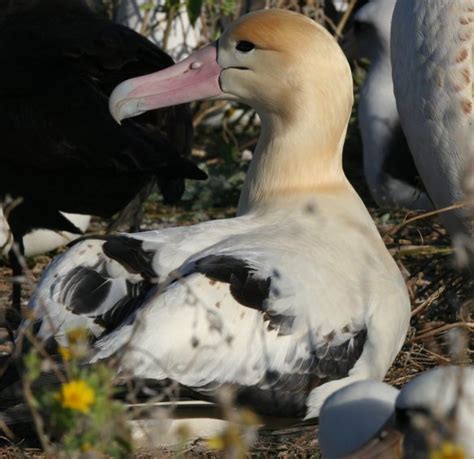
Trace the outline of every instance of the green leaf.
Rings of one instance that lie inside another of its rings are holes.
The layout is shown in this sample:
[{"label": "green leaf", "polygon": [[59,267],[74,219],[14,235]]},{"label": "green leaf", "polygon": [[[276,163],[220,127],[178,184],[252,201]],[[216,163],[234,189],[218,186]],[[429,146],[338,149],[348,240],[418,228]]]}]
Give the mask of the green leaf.
[{"label": "green leaf", "polygon": [[199,17],[200,16],[203,2],[203,0],[187,0],[186,3],[186,8],[190,19],[191,25],[192,23],[193,27],[196,21]]},{"label": "green leaf", "polygon": [[153,1],[149,1],[141,5],[140,8],[143,12],[151,11],[154,9],[155,5]]},{"label": "green leaf", "polygon": [[223,0],[221,5],[222,13],[225,15],[232,16],[236,12],[237,6],[235,0]]},{"label": "green leaf", "polygon": [[36,380],[40,376],[41,372],[41,360],[35,350],[33,350],[27,354],[24,359],[25,366],[27,370],[26,377],[32,382]]},{"label": "green leaf", "polygon": [[180,6],[180,0],[167,0],[165,4],[165,11],[168,12],[173,9],[176,10],[178,10]]}]

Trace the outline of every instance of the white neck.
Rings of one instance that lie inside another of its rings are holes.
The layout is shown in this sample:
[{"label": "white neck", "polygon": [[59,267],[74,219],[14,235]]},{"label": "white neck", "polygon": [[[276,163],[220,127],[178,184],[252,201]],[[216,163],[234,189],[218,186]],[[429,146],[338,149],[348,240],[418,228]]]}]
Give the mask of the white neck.
[{"label": "white neck", "polygon": [[337,125],[346,126],[338,135],[334,135],[335,128],[331,124],[331,112],[320,116],[311,116],[311,110],[300,109],[301,116],[293,116],[291,120],[283,120],[278,115],[261,115],[262,128],[261,134],[240,195],[237,215],[242,215],[258,208],[264,207],[279,198],[294,195],[304,195],[335,187],[339,187],[347,182],[342,167],[342,151],[348,120],[333,122]]}]

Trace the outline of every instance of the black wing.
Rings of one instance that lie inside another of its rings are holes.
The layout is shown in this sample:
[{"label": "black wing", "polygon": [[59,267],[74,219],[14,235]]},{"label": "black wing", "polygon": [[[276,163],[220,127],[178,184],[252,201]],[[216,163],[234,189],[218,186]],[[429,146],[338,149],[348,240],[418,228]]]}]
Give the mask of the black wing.
[{"label": "black wing", "polygon": [[180,155],[190,149],[191,121],[186,107],[173,108],[118,125],[108,113],[108,96],[115,85],[124,79],[164,68],[172,63],[172,59],[141,36],[128,29],[94,15],[78,1],[31,0],[29,6],[10,13],[0,22],[0,101],[2,108],[0,112],[0,195],[7,193],[24,198],[25,206],[32,212],[40,208],[92,214],[109,217],[125,206],[150,180],[181,180],[185,177],[203,179],[205,175]]}]

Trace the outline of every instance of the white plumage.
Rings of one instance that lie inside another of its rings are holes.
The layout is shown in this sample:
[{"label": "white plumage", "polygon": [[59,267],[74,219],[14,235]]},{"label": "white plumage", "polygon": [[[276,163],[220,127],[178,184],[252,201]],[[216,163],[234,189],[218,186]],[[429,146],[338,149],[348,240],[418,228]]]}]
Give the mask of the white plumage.
[{"label": "white plumage", "polygon": [[[429,195],[436,208],[443,208],[464,201],[464,192],[462,186],[468,160],[474,153],[473,104],[474,0],[398,0],[394,11],[391,35],[391,54],[395,94],[401,123],[417,167]],[[464,209],[445,213],[443,220],[452,236],[472,231],[472,223]]]},{"label": "white plumage", "polygon": [[[39,333],[44,340],[54,335],[60,341],[67,329],[82,323],[97,336],[95,360],[121,354],[121,369],[141,378],[172,379],[207,395],[224,385],[235,387],[240,401],[250,404],[261,413],[289,417],[316,416],[324,399],[337,388],[359,379],[382,378],[402,345],[408,326],[410,305],[404,282],[393,259],[389,255],[368,212],[342,172],[341,154],[352,101],[350,67],[332,37],[312,20],[280,9],[249,14],[230,26],[219,41],[218,65],[215,48],[207,48],[166,72],[149,77],[157,93],[166,94],[170,71],[177,79],[184,68],[184,78],[202,78],[200,71],[220,73],[220,87],[213,88],[231,99],[256,100],[263,127],[239,203],[239,217],[195,225],[82,242],[54,261],[44,274],[30,305],[43,320]],[[111,98],[111,109],[116,118],[144,109],[140,104],[127,105],[137,80],[129,80],[116,89]],[[239,50],[239,43],[256,43],[255,51],[248,56]],[[201,92],[204,86],[188,85],[185,80],[182,87]],[[286,99],[277,97],[289,88]]]},{"label": "white plumage", "polygon": [[[47,230],[36,230],[24,236],[23,241],[25,249],[25,257],[34,256],[54,250],[71,242],[81,235],[67,232],[58,232]],[[8,222],[5,218],[2,206],[0,204],[0,254],[7,255],[11,247],[13,240]],[[63,213],[64,216],[82,231],[86,231],[89,225],[90,220],[90,216],[86,215],[73,214]]]},{"label": "white plumage", "polygon": [[369,457],[401,457],[409,459],[416,457],[429,457],[432,451],[440,451],[446,442],[464,450],[465,457],[472,457],[474,453],[474,367],[447,366],[433,369],[420,374],[407,384],[399,391],[388,384],[376,381],[360,381],[345,387],[331,395],[321,408],[319,438],[323,459],[334,459],[342,457],[364,458]]},{"label": "white plumage", "polygon": [[318,435],[321,453],[324,459],[335,459],[349,456],[366,447],[373,439],[382,434],[384,428],[388,428],[393,420],[396,399],[399,393],[397,389],[380,381],[365,380],[356,382],[344,387],[328,397],[321,409]]},{"label": "white plumage", "polygon": [[370,67],[359,95],[358,120],[362,138],[364,153],[364,173],[372,196],[378,205],[385,207],[391,206],[415,209],[432,210],[432,204],[429,198],[416,182],[416,174],[400,124],[393,88],[390,54],[390,28],[392,15],[396,0],[371,0],[358,11],[354,18],[355,24],[349,38],[344,39],[349,57],[370,59]]}]

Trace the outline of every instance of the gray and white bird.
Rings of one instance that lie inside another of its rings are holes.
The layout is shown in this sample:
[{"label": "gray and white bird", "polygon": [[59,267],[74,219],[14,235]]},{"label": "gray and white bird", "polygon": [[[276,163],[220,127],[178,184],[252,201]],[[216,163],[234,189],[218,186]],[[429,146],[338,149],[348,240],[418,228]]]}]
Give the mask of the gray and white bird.
[{"label": "gray and white bird", "polygon": [[390,28],[392,15],[396,0],[371,0],[358,10],[354,17],[353,26],[348,32],[342,44],[349,59],[368,59],[371,63],[359,95],[358,119],[363,145],[364,172],[370,193],[380,207],[398,207],[412,209],[431,210],[433,206],[428,196],[422,189],[412,157],[401,128],[393,88],[390,54]]},{"label": "gray and white bird", "polygon": [[[377,457],[417,459],[430,457],[430,453],[438,452],[438,457],[474,457],[474,367],[445,366],[429,370],[414,378],[399,391],[386,383],[375,381],[360,381],[345,387],[331,395],[321,408],[319,438],[323,458],[331,459],[352,458],[368,459]],[[448,451],[457,451],[458,455],[448,455]]]},{"label": "gray and white bird", "polygon": [[[474,0],[398,0],[394,10],[391,31],[391,55],[394,89],[401,124],[416,165],[428,193],[436,208],[444,208],[465,201],[463,183],[468,161],[474,154],[473,104]],[[442,214],[443,222],[452,236],[473,234],[473,222],[464,208]]]},{"label": "gray and white bird", "polygon": [[342,150],[353,101],[352,78],[347,60],[332,36],[314,21],[296,13],[275,9],[247,14],[228,27],[217,43],[204,48],[168,70],[125,81],[114,90],[110,100],[111,113],[118,121],[161,106],[204,98],[223,98],[245,102],[257,110],[262,120],[262,132],[241,193],[237,217],[182,227],[82,241],[52,263],[42,277],[29,306],[41,321],[39,338],[63,342],[67,329],[83,325],[96,337],[94,361],[121,354],[121,369],[139,378],[170,379],[211,397],[222,385],[235,388],[238,402],[248,404],[262,414],[290,417],[315,417],[327,396],[341,387],[359,379],[382,379],[405,340],[410,314],[410,304],[404,280],[383,242],[369,213],[343,173]]}]

